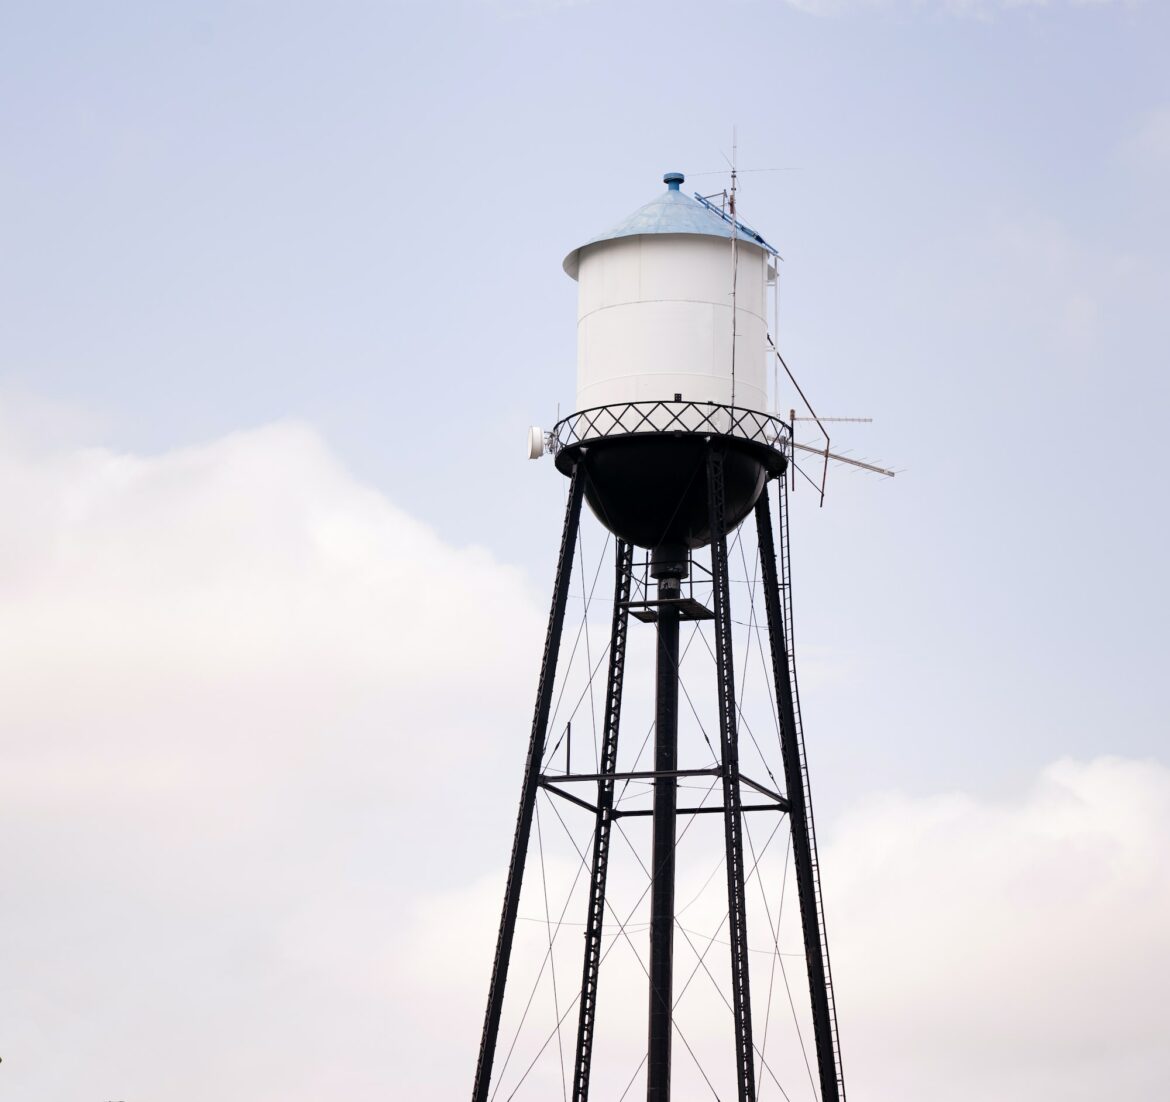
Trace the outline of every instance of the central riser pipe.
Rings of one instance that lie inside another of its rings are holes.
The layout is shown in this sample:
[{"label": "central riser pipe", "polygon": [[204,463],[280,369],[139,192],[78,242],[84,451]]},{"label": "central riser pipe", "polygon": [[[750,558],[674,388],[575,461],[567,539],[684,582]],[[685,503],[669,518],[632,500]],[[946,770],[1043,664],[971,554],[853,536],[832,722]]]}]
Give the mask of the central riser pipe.
[{"label": "central riser pipe", "polygon": [[[677,806],[677,779],[672,776],[654,780],[650,949],[650,990],[647,1089],[647,1102],[670,1102],[673,988],[673,948],[675,885],[675,853]],[[655,770],[673,773],[677,768],[679,669],[679,611],[677,605],[659,604],[656,680]],[[666,576],[659,581],[658,599],[666,600],[679,597],[679,578]]]}]

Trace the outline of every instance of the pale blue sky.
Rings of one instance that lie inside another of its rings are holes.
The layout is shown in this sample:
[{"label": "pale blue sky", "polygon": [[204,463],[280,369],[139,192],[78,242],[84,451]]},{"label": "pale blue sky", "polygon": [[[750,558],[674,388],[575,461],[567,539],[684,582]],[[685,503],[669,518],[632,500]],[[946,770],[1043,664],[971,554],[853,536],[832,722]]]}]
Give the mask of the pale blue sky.
[{"label": "pale blue sky", "polygon": [[[798,643],[814,786],[825,837],[876,794],[900,789],[917,830],[897,835],[911,873],[943,792],[1043,819],[1026,794],[1051,762],[1110,754],[1168,765],[1164,698],[1167,617],[1165,460],[1170,290],[1170,7],[1158,0],[735,2],[228,3],[0,5],[0,326],[1,655],[16,673],[4,692],[5,832],[22,840],[4,880],[21,906],[4,1074],[34,1102],[69,1098],[98,1080],[116,1097],[280,1098],[418,1096],[420,1052],[445,1052],[394,999],[411,981],[368,971],[387,930],[438,910],[495,913],[564,493],[552,464],[522,460],[524,433],[573,402],[575,285],[559,268],[563,254],[656,195],[664,170],[719,171],[735,124],[744,168],[792,170],[743,176],[742,211],[783,253],[780,345],[822,413],[875,417],[839,432],[841,446],[900,469],[893,482],[837,471],[823,511],[798,489],[793,528]],[[272,1020],[270,1035],[198,1034],[223,1061],[168,1087],[189,1025],[166,991],[187,966],[195,1004]],[[401,777],[407,765],[442,771],[482,829],[446,820],[421,836],[425,871],[397,852],[416,793]],[[1059,774],[1084,807],[1163,807],[1121,776],[1133,763]],[[871,1040],[868,1084],[895,1085],[862,995],[888,981],[868,962],[852,971],[853,1037]],[[468,1014],[451,1080],[465,1090],[490,944],[468,948]],[[862,893],[839,927],[848,953],[905,900]],[[191,819],[149,752],[157,738],[191,780]],[[1120,915],[1170,916],[1137,888],[1108,897]],[[124,1045],[167,1007],[133,1083]],[[961,876],[981,842],[932,852]],[[157,951],[157,971],[135,969],[138,922]],[[338,1051],[284,1071],[289,1043]],[[919,1102],[955,1078],[944,1060],[938,1079],[896,1095]],[[1002,866],[1018,835],[1006,831],[978,870]],[[475,609],[463,638],[448,635],[456,599]],[[85,1019],[129,975],[96,1035]],[[1058,1003],[1108,1008],[1091,983]],[[406,1022],[389,1049],[376,1027],[388,1015]],[[973,1079],[970,1098],[1015,1096]],[[1039,1078],[1049,1097],[1072,1097],[1064,1080]],[[154,858],[141,824],[165,822]],[[685,186],[717,191],[724,178],[692,175]],[[925,935],[946,924],[918,900]],[[457,901],[396,895],[423,885]],[[1104,1096],[1098,1080],[1077,1074],[1087,1099]]]},{"label": "pale blue sky", "polygon": [[[523,430],[572,400],[574,284],[559,271],[563,253],[655,194],[663,170],[718,170],[736,123],[743,166],[797,171],[745,176],[742,206],[785,254],[782,344],[822,411],[875,416],[876,425],[848,431],[852,447],[907,470],[894,484],[839,478],[825,513],[802,515],[796,538],[803,640],[847,652],[853,674],[844,690],[901,752],[861,757],[863,774],[924,776],[930,783],[1005,776],[994,745],[1033,765],[1061,751],[1159,751],[1160,710],[1153,689],[1165,664],[1161,448],[1166,400],[1167,188],[1170,154],[1166,8],[1161,4],[981,4],[976,17],[936,4],[842,4],[838,15],[814,16],[785,4],[498,4],[11,5],[2,16],[3,269],[0,362],[5,390],[79,407],[95,420],[92,441],[157,451],[290,415],[313,423],[355,472],[455,542],[480,541],[547,584],[561,486],[550,469],[517,463]],[[858,712],[826,699],[820,727],[844,743]]]}]

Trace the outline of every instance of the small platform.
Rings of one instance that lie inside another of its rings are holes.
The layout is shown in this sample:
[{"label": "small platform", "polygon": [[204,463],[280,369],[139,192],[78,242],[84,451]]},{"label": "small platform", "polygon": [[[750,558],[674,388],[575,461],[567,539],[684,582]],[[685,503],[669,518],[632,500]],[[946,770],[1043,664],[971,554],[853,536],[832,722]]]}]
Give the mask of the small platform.
[{"label": "small platform", "polygon": [[631,601],[624,604],[632,616],[644,623],[656,623],[659,619],[657,607],[669,605],[678,608],[680,621],[690,621],[713,620],[715,616],[713,611],[693,597],[682,597],[657,600]]}]

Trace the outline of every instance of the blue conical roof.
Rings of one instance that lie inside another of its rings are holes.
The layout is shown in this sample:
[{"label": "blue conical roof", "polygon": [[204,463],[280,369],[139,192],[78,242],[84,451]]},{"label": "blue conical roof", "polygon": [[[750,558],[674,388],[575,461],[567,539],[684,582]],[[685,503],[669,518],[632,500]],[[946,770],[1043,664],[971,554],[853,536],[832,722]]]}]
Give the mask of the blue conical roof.
[{"label": "blue conical roof", "polygon": [[[663,179],[668,186],[666,190],[611,229],[570,252],[563,261],[563,267],[567,274],[577,279],[580,252],[591,245],[618,238],[648,234],[696,234],[730,239],[733,235],[733,221],[712,207],[683,193],[680,189],[685,177],[680,173],[667,173]],[[736,224],[736,235],[743,241],[761,246],[770,252],[774,252],[759,234],[740,222]]]}]

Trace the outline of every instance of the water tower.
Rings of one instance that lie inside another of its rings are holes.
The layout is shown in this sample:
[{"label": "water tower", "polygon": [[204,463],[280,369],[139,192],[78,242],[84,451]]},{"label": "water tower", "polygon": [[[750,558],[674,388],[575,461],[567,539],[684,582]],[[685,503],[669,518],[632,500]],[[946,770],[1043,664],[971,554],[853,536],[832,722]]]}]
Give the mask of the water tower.
[{"label": "water tower", "polygon": [[[786,471],[792,459],[792,425],[776,415],[768,395],[768,293],[776,278],[777,252],[726,205],[683,193],[683,174],[667,173],[665,191],[608,232],[570,252],[563,268],[578,284],[578,363],[576,410],[547,433],[532,430],[530,455],[550,452],[569,484],[556,578],[472,1100],[488,1102],[537,794],[551,791],[594,816],[570,1088],[574,1102],[585,1102],[589,1094],[601,970],[611,832],[619,815],[643,814],[651,820],[648,862],[651,877],[647,942],[645,1085],[648,1102],[670,1100],[673,1038],[676,847],[680,818],[713,812],[721,819],[730,960],[730,1006],[738,1100],[755,1102],[757,1083],[745,886],[744,818],[748,815],[788,816],[815,1045],[816,1085],[823,1102],[842,1102],[844,1093],[807,768],[792,664]],[[583,501],[614,537],[614,591],[597,771],[550,770],[547,760],[550,712]],[[741,771],[728,542],[750,513],[754,515],[767,635],[769,686],[776,712],[784,792]],[[680,626],[690,622],[703,632],[713,654],[719,731],[713,766],[696,770],[679,761]],[[652,768],[623,772],[616,768],[630,617],[655,635]],[[708,775],[720,801],[713,807],[680,806],[680,779]],[[615,785],[634,777],[649,784],[653,803],[642,812],[615,807]]]}]

